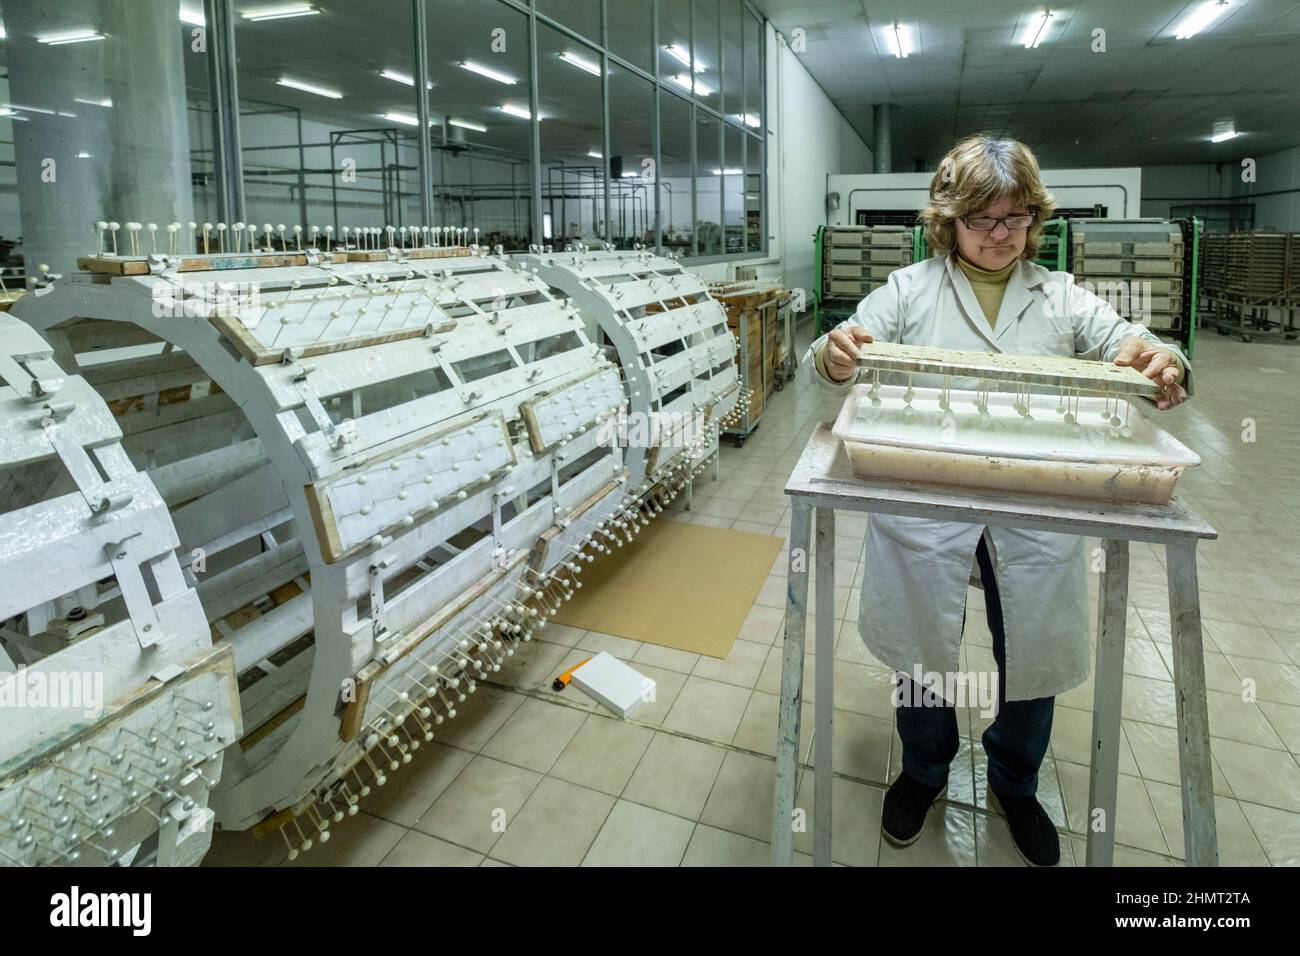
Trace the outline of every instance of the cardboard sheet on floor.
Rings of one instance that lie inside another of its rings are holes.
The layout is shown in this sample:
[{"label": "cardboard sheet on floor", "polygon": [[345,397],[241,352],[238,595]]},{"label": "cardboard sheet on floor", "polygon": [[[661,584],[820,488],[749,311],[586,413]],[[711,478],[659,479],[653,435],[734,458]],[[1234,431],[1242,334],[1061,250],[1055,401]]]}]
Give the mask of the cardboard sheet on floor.
[{"label": "cardboard sheet on floor", "polygon": [[633,543],[585,565],[581,577],[583,586],[553,619],[557,623],[725,659],[783,543],[780,538],[659,518],[639,534]]}]

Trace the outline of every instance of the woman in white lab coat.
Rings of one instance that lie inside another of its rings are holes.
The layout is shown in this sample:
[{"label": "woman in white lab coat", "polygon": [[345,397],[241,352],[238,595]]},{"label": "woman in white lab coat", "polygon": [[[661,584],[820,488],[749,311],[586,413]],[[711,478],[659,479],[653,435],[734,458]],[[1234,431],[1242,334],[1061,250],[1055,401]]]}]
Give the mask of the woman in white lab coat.
[{"label": "woman in white lab coat", "polygon": [[[1015,845],[1027,862],[1050,866],[1059,860],[1058,834],[1035,797],[1038,771],[1050,737],[1054,696],[1087,680],[1091,657],[1084,540],[1078,536],[875,514],[869,516],[859,630],[872,655],[899,672],[896,720],[903,747],[902,771],[885,798],[882,829],[889,842],[904,847],[919,838],[927,811],[946,787],[948,766],[958,749],[957,719],[950,701],[928,694],[929,706],[910,706],[926,694],[911,679],[961,674],[960,651],[968,583],[979,570],[999,674],[981,676],[998,687],[998,715],[983,735],[990,793],[1007,817]],[[932,257],[895,272],[859,304],[854,316],[813,343],[806,363],[820,386],[844,391],[857,379],[857,346],[871,340],[979,351],[1070,356],[1133,365],[1162,386],[1161,410],[1185,401],[1190,371],[1183,353],[1140,326],[1122,319],[1108,303],[1075,284],[1072,276],[1033,264],[1054,201],[1043,186],[1034,155],[1020,142],[980,135],[958,142],[931,181],[929,205],[921,212]],[[956,379],[953,388],[973,387],[975,382]],[[915,385],[941,383],[915,375]]]}]

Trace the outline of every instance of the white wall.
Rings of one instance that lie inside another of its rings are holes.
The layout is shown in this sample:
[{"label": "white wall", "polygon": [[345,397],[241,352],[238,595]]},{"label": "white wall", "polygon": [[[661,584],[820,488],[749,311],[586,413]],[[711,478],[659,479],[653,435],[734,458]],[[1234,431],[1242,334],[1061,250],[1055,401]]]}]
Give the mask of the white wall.
[{"label": "white wall", "polygon": [[768,94],[767,122],[769,127],[768,174],[769,251],[779,259],[784,283],[790,289],[805,289],[805,300],[811,305],[814,276],[814,238],[817,227],[826,223],[825,200],[828,176],[873,168],[872,153],[769,23],[767,30]]},{"label": "white wall", "polygon": [[1231,201],[1255,204],[1255,228],[1283,231],[1300,231],[1300,146],[1256,157],[1255,182],[1243,184],[1241,158],[1214,164],[1188,164],[1144,167],[1143,216],[1168,217],[1173,206]]},{"label": "white wall", "polygon": [[1144,192],[1141,215],[1148,217],[1169,218],[1173,207],[1206,203],[1230,199],[1235,195],[1233,183],[1235,164],[1225,163],[1219,164],[1199,163],[1143,166]]},{"label": "white wall", "polygon": [[[1272,229],[1283,231],[1300,231],[1300,146],[1258,157],[1255,182],[1242,186],[1244,197],[1250,202],[1252,198],[1256,205],[1255,223],[1257,228]],[[1240,180],[1240,167],[1234,167],[1233,172],[1236,179]]]}]

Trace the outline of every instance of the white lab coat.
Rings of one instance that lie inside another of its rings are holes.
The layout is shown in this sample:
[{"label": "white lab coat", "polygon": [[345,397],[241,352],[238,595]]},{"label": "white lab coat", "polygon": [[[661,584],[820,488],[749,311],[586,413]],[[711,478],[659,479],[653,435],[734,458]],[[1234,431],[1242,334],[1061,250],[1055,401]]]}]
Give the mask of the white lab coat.
[{"label": "white lab coat", "polygon": [[[976,549],[982,534],[988,540],[1001,599],[1006,637],[1006,700],[1023,700],[1057,695],[1085,681],[1091,661],[1084,539],[1077,536],[1001,527],[992,528],[938,520],[871,514],[869,518],[858,630],[867,647],[881,662],[911,676],[918,664],[923,673],[959,674],[962,617]],[[1137,334],[1160,344],[1154,333],[1121,318],[1104,300],[1076,285],[1071,274],[1051,271],[1023,259],[1010,276],[995,326],[989,326],[965,274],[951,257],[932,257],[890,274],[887,284],[868,295],[846,323],[865,327],[877,341],[992,352],[1065,355],[1104,361],[1114,360],[1123,339]],[[858,376],[845,383],[832,383],[818,372],[813,357],[827,339],[824,335],[813,344],[804,362],[821,388],[845,392]],[[1191,367],[1178,346],[1161,342],[1180,357],[1187,372],[1184,388],[1191,389]],[[940,385],[940,377],[913,375],[914,385]],[[953,389],[975,387],[973,379],[953,379]]]}]

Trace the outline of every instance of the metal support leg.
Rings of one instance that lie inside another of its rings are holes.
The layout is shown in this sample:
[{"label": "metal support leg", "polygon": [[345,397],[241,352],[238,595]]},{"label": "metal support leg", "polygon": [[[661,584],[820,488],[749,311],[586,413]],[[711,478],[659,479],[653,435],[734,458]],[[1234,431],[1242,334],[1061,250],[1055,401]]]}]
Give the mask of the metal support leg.
[{"label": "metal support leg", "polygon": [[814,866],[831,866],[833,725],[833,678],[835,613],[834,600],[835,514],[833,508],[819,507],[816,511],[816,565],[815,724],[814,736],[815,758],[814,801]]},{"label": "metal support leg", "polygon": [[1095,668],[1087,850],[1087,866],[1113,866],[1124,666],[1129,562],[1128,541],[1107,539],[1103,543],[1104,564],[1099,595],[1097,654]]},{"label": "metal support leg", "polygon": [[790,866],[793,862],[793,832],[792,828],[799,747],[808,584],[809,529],[811,505],[796,496],[792,502],[786,608],[776,750],[776,768],[771,847],[773,866]]},{"label": "metal support leg", "polygon": [[1188,544],[1170,544],[1166,546],[1166,556],[1180,760],[1185,860],[1188,866],[1218,866],[1218,856],[1214,797],[1195,545],[1194,541]]}]

